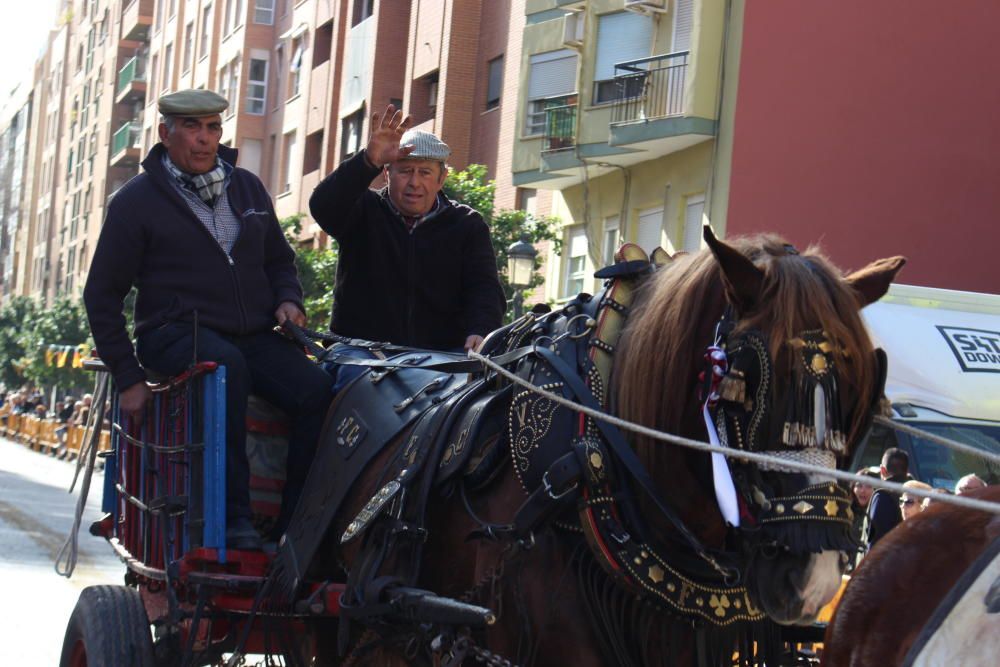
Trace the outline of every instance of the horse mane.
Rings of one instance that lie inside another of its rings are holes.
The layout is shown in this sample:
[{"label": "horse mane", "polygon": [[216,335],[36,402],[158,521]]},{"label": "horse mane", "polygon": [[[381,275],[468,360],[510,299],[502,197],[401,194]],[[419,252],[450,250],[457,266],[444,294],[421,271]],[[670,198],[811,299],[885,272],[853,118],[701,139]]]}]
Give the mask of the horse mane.
[{"label": "horse mane", "polygon": [[[638,296],[636,307],[624,331],[613,375],[613,406],[622,418],[670,433],[704,438],[704,428],[691,422],[697,419],[697,377],[704,364],[703,355],[727,301],[724,275],[713,253],[707,249],[695,254],[679,256],[645,283]],[[842,364],[839,392],[853,395],[859,407],[871,405],[876,373],[873,350],[859,312],[859,296],[838,270],[814,246],[799,255],[779,237],[769,234],[726,241],[763,270],[764,278],[758,303],[748,312],[739,314],[738,329],[757,329],[767,336],[776,374],[789,367],[784,343],[807,329],[823,328],[840,347],[834,362]],[[654,469],[665,448],[660,441],[634,434],[631,440],[644,463]],[[866,421],[865,409],[855,410],[847,442],[856,442]]]}]

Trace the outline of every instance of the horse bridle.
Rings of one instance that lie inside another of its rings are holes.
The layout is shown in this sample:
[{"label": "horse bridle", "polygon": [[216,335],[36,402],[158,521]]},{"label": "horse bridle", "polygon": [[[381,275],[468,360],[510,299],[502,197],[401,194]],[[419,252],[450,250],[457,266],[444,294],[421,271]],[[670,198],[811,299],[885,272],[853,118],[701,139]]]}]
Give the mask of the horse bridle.
[{"label": "horse bridle", "polygon": [[[793,361],[791,387],[782,406],[773,405],[774,366],[766,336],[758,330],[738,330],[731,307],[727,307],[717,327],[714,343],[706,357],[708,365],[703,375],[702,397],[706,402],[711,422],[706,426],[716,431],[720,445],[734,449],[768,454],[776,458],[836,469],[837,457],[848,451],[837,387],[836,369],[841,352],[837,342],[826,332],[820,329],[803,331],[786,343],[791,348]],[[830,535],[801,550],[812,551],[820,545],[836,548],[850,548],[848,533],[853,521],[850,491],[832,481],[808,486],[789,494],[775,495],[762,480],[761,470],[785,471],[780,464],[754,467],[728,459],[730,469],[739,468],[733,479],[740,503],[740,528],[753,532],[809,522],[815,527],[825,526]],[[777,440],[783,448],[775,450],[773,429],[778,423],[781,433]],[[785,415],[773,415],[772,411],[782,408]]]}]

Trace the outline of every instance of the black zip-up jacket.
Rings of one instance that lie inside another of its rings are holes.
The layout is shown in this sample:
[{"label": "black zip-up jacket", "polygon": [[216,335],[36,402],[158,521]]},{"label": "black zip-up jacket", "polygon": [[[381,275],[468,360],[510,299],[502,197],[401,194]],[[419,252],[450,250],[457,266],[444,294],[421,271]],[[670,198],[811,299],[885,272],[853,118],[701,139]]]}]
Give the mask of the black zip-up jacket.
[{"label": "black zip-up jacket", "polygon": [[[199,325],[227,334],[247,334],[266,330],[275,325],[274,310],[285,300],[302,307],[302,291],[294,264],[294,254],[280,228],[269,194],[256,176],[240,167],[233,170],[226,190],[229,204],[240,223],[240,233],[228,256],[173,185],[161,160],[166,148],[157,143],[141,165],[146,170],[126,183],[111,199],[92,262],[83,295],[97,352],[110,370],[120,391],[146,379],[126,330],[122,302],[134,283],[138,291],[135,306],[135,332],[136,336],[168,322],[192,322],[196,310]],[[220,145],[219,156],[230,164],[235,164],[237,151]]]},{"label": "black zip-up jacket", "polygon": [[317,186],[310,200],[310,211],[321,227],[340,244],[331,329],[340,335],[432,349],[460,349],[468,335],[484,335],[500,326],[506,307],[488,227],[479,212],[438,195],[438,209],[410,231],[390,201],[387,189],[376,191],[368,187],[381,170],[368,164],[363,151],[343,163]]}]

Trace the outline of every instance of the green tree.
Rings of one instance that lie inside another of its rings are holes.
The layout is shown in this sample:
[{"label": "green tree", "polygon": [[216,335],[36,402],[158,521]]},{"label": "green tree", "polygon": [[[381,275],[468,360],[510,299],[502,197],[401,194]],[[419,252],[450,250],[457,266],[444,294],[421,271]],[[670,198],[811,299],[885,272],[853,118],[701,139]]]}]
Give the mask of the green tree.
[{"label": "green tree", "polygon": [[299,238],[301,230],[302,213],[283,219],[280,223],[289,242],[296,251],[295,263],[303,289],[304,299],[309,329],[324,330],[328,328],[333,299],[338,254],[336,248],[315,248],[301,245]]},{"label": "green tree", "polygon": [[[507,279],[508,248],[523,237],[533,244],[552,242],[554,251],[558,253],[561,247],[558,217],[538,217],[521,210],[495,209],[495,182],[487,179],[485,165],[473,164],[463,170],[450,172],[443,189],[446,196],[467,205],[481,213],[491,230],[491,238],[497,257],[497,267],[508,303],[513,299],[514,291]],[[540,270],[544,259],[540,254],[535,260],[536,271],[528,288],[524,290],[522,297],[545,282]]]},{"label": "green tree", "polygon": [[22,339],[23,330],[26,324],[34,321],[38,308],[35,301],[28,297],[22,296],[17,296],[10,299],[0,311],[0,379],[7,388],[18,388],[25,380],[21,368],[24,362],[25,350]]},{"label": "green tree", "polygon": [[38,308],[33,317],[21,325],[20,342],[24,351],[24,361],[23,374],[25,379],[39,387],[50,387],[56,385],[65,390],[83,390],[93,385],[93,375],[81,369],[72,368],[72,351],[63,368],[47,362],[45,353],[49,345],[74,346],[88,342],[90,335],[88,322],[82,302],[64,297],[57,299],[50,308]]}]

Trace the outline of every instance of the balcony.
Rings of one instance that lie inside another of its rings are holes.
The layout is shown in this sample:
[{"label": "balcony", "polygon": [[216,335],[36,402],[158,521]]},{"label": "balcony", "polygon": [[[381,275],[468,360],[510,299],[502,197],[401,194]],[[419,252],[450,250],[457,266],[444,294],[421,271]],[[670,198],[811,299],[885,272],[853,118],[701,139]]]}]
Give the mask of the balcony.
[{"label": "balcony", "polygon": [[121,40],[147,42],[153,20],[155,0],[133,0],[122,10]]},{"label": "balcony", "polygon": [[138,165],[140,152],[139,144],[141,129],[140,123],[133,121],[127,121],[113,134],[111,156],[109,164],[113,167],[132,167]]},{"label": "balcony", "polygon": [[116,89],[116,103],[142,101],[145,97],[147,86],[145,79],[145,59],[137,56],[132,58],[119,70]]},{"label": "balcony", "polygon": [[684,51],[616,64],[616,76],[611,80],[595,82],[594,101],[613,102],[608,145],[613,146],[628,146],[644,144],[643,148],[668,152],[679,150],[704,140],[715,134],[715,121],[687,115],[687,79],[690,52]]}]

